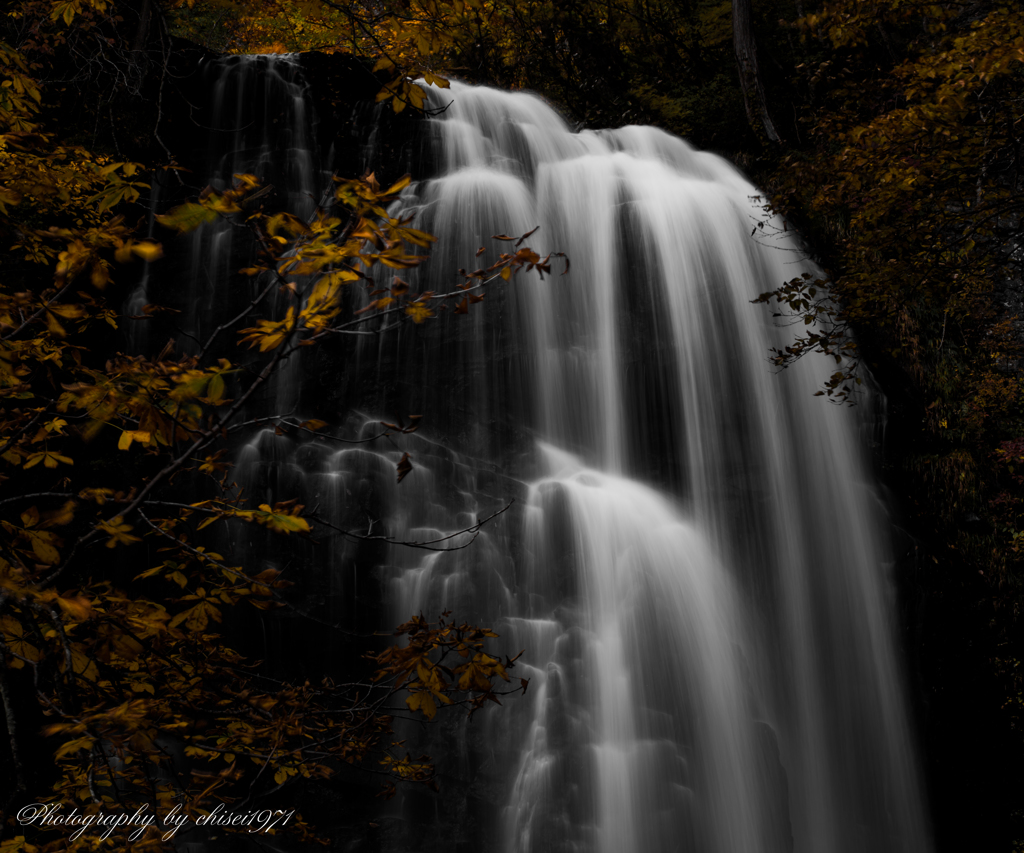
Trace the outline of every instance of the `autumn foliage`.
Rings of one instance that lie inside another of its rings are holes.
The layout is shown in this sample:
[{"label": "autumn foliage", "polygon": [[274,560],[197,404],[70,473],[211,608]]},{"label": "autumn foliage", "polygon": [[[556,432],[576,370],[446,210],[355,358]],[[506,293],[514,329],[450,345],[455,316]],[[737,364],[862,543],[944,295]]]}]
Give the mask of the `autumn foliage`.
[{"label": "autumn foliage", "polygon": [[[4,716],[3,852],[76,849],[162,849],[172,843],[153,831],[137,838],[119,830],[98,843],[94,834],[20,829],[13,815],[26,803],[63,803],[89,813],[169,812],[174,805],[196,817],[222,806],[245,810],[297,778],[328,778],[347,766],[382,774],[384,796],[400,781],[435,785],[430,759],[409,757],[391,726],[395,712],[431,721],[443,706],[474,711],[506,692],[526,690],[526,680],[502,690],[512,664],[484,649],[495,633],[442,616],[433,623],[418,615],[395,632],[400,644],[372,653],[358,682],[278,680],[236,650],[230,627],[233,611],[287,609],[316,620],[288,596],[287,583],[275,569],[252,570],[225,548],[227,525],[255,525],[276,536],[308,538],[320,531],[293,499],[269,503],[236,487],[230,449],[244,432],[284,423],[261,393],[290,355],[336,336],[430,321],[440,310],[465,315],[491,282],[505,284],[522,268],[547,270],[547,262],[521,243],[444,294],[414,293],[397,274],[422,263],[434,238],[387,211],[410,179],[382,188],[373,177],[336,181],[325,203],[310,220],[266,209],[259,180],[243,173],[222,193],[209,189],[159,218],[166,239],[142,239],[120,211],[149,189],[143,166],[61,143],[38,119],[46,102],[29,59],[8,44],[0,44],[0,225],[6,267],[0,287],[0,483],[0,694]],[[153,303],[127,318],[116,307],[143,262],[159,263],[169,239],[225,218],[252,236],[251,297],[239,313],[186,353],[170,342],[155,356],[128,353],[121,331],[126,323],[147,323],[167,310]],[[57,3],[41,28],[93,26],[107,6]],[[274,830],[314,837],[299,814]],[[286,427],[312,435],[329,425],[309,419]],[[407,453],[396,471],[399,481],[414,469]],[[379,267],[395,271],[390,284],[379,288]],[[324,535],[345,535],[325,522]]]},{"label": "autumn foliage", "polygon": [[949,556],[958,551],[1013,599],[1019,590],[1021,505],[1008,491],[1005,444],[1020,433],[1024,389],[1019,368],[1022,344],[1019,308],[1021,203],[1019,135],[1024,114],[1024,23],[1017,9],[1002,3],[912,5],[891,2],[866,4],[829,3],[791,25],[808,52],[821,58],[798,65],[793,74],[805,91],[814,93],[803,118],[806,148],[782,153],[772,203],[801,223],[816,243],[830,275],[820,280],[796,280],[762,296],[778,315],[796,321],[793,343],[773,356],[780,367],[809,352],[824,352],[835,360],[835,371],[822,392],[838,400],[850,400],[866,361],[891,378],[919,411],[920,437],[902,462],[922,512],[942,529]]}]

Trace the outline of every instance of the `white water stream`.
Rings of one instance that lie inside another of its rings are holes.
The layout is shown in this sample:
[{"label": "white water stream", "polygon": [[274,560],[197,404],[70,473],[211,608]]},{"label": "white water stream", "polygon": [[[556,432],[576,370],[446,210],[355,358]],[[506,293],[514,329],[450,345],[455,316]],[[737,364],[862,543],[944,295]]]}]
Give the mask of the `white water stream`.
[{"label": "white water stream", "polygon": [[[448,291],[458,268],[474,269],[477,248],[507,249],[489,235],[539,229],[528,244],[570,256],[572,272],[543,281],[525,273],[463,317],[446,316],[417,328],[410,324],[362,349],[346,369],[377,372],[407,415],[423,407],[437,416],[400,447],[304,447],[294,452],[266,433],[244,450],[240,472],[255,487],[269,469],[346,526],[369,514],[394,538],[424,540],[459,530],[514,496],[520,501],[466,549],[437,554],[391,546],[377,562],[395,622],[452,608],[458,617],[495,624],[506,651],[527,650],[518,673],[531,678],[530,691],[479,723],[487,737],[463,741],[446,773],[493,793],[491,814],[477,817],[511,853],[690,853],[927,853],[930,844],[895,642],[886,519],[873,490],[860,428],[865,409],[839,408],[811,395],[830,365],[806,361],[778,376],[766,361],[769,348],[787,342],[794,330],[774,327],[766,309],[749,301],[806,270],[797,245],[776,221],[761,230],[757,191],[725,161],[651,127],[575,133],[538,97],[453,84],[450,91],[431,91],[431,106],[450,105],[427,126],[438,175],[411,188],[403,202],[441,241],[415,287]],[[338,596],[357,594],[354,548],[338,545],[334,555]],[[416,467],[403,484],[394,485],[394,462],[408,448]],[[460,837],[463,817],[439,817],[432,832]]]},{"label": "white water stream", "polygon": [[[497,549],[519,555],[513,572],[503,572],[500,611],[534,672],[529,695],[514,708],[516,745],[503,833],[513,851],[581,850],[608,853],[803,851],[810,853],[907,853],[930,848],[895,651],[885,522],[871,488],[857,413],[812,396],[828,364],[808,362],[777,376],[766,362],[770,346],[785,343],[794,330],[774,328],[766,311],[749,300],[806,270],[796,244],[775,220],[762,229],[757,191],[724,161],[650,127],[574,134],[539,98],[454,84],[450,92],[432,93],[432,106],[451,105],[432,123],[441,175],[417,188],[427,227],[444,237],[432,268],[474,267],[473,254],[497,230],[514,236],[540,225],[530,245],[570,255],[571,274],[545,282],[525,276],[502,303],[518,344],[497,344],[480,319],[466,409],[500,420],[512,408],[538,437],[538,477],[529,486],[520,542]],[[478,560],[468,551],[442,565],[431,559],[392,580],[405,612],[457,604],[453,576],[475,586]],[[443,352],[429,369],[443,376]]]}]

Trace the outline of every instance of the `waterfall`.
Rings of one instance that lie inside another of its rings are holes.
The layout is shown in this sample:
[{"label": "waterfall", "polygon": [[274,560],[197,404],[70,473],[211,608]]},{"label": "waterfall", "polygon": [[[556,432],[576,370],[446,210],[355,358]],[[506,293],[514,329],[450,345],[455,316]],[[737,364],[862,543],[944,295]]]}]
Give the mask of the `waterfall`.
[{"label": "waterfall", "polygon": [[[410,800],[416,837],[391,834],[395,849],[437,850],[461,841],[519,853],[663,853],[926,853],[931,847],[901,676],[888,565],[888,522],[872,483],[860,429],[871,399],[854,409],[831,405],[812,395],[829,366],[809,359],[780,374],[772,370],[766,355],[793,335],[750,300],[811,268],[783,223],[765,218],[754,187],[723,160],[651,127],[572,133],[555,110],[535,96],[456,84],[430,93],[430,107],[443,109],[421,127],[435,171],[408,189],[400,206],[441,239],[412,282],[418,290],[448,291],[458,268],[473,269],[509,246],[491,236],[539,229],[528,241],[538,252],[563,251],[572,263],[568,275],[521,274],[462,316],[444,315],[355,346],[291,377],[336,390],[319,405],[348,412],[348,438],[369,437],[377,420],[421,412],[423,428],[397,442],[342,446],[259,435],[241,452],[239,474],[253,490],[277,483],[351,530],[372,523],[396,539],[424,541],[449,536],[515,499],[470,545],[464,533],[437,551],[331,546],[333,612],[352,613],[372,576],[394,624],[420,611],[432,619],[443,610],[496,627],[509,654],[524,649],[521,668],[530,690],[469,724],[450,722],[434,742],[444,794],[430,810]],[[300,206],[319,191],[313,169],[288,191]],[[394,463],[407,450],[416,467],[402,484],[394,483]],[[265,75],[280,75],[285,59],[265,60]]]}]

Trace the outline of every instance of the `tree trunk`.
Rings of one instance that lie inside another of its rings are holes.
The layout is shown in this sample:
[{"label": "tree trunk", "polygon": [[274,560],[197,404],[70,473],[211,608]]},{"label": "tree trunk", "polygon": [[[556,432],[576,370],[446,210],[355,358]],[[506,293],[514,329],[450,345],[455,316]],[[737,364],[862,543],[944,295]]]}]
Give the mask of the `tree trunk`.
[{"label": "tree trunk", "polygon": [[770,142],[781,143],[781,138],[770,116],[758,67],[755,41],[752,29],[752,17],[751,0],[732,0],[734,49],[738,67],[745,108],[749,123],[756,130],[761,124]]},{"label": "tree trunk", "polygon": [[146,46],[149,30],[151,11],[151,0],[143,0],[142,6],[139,15],[139,22],[133,42],[132,50],[136,53],[143,51]]}]

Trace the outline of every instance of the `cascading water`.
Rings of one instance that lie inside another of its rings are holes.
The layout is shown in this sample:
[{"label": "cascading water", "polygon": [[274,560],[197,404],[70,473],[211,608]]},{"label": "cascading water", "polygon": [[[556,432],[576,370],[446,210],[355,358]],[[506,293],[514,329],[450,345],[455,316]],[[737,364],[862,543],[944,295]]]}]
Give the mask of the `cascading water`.
[{"label": "cascading water", "polygon": [[[477,802],[419,812],[417,840],[390,833],[391,847],[424,850],[483,837],[511,852],[662,853],[925,853],[930,847],[895,648],[885,516],[872,490],[856,413],[813,398],[819,365],[806,362],[775,376],[765,355],[788,339],[750,299],[807,269],[790,235],[762,236],[756,190],[722,160],[650,127],[574,134],[539,98],[455,84],[430,96],[432,107],[451,106],[425,124],[438,175],[409,189],[402,204],[441,239],[414,286],[444,292],[458,267],[474,268],[479,246],[494,254],[506,246],[489,235],[541,229],[529,239],[535,250],[567,253],[572,272],[543,281],[524,274],[463,317],[446,315],[419,328],[409,324],[349,353],[345,371],[374,378],[370,392],[342,402],[380,416],[423,411],[425,427],[398,448],[370,444],[345,449],[260,435],[243,452],[238,473],[256,490],[274,476],[349,529],[373,520],[394,539],[423,541],[449,535],[515,498],[518,502],[464,549],[428,553],[393,545],[371,557],[395,622],[421,611],[494,624],[510,652],[523,648],[529,692],[480,722],[455,727],[456,744],[437,754],[449,792],[470,781]],[[355,549],[341,545],[333,552],[336,596],[356,594]],[[394,463],[408,449],[417,467],[401,485],[394,484]]]},{"label": "cascading water", "polygon": [[[330,185],[330,174],[321,173],[315,142],[315,120],[299,58],[295,55],[229,56],[207,64],[201,71],[209,103],[205,110],[191,120],[206,138],[208,174],[196,176],[218,193],[233,185],[237,174],[254,174],[262,183],[267,204],[308,220],[313,215]],[[220,219],[189,234],[184,252],[189,257],[180,282],[174,284],[173,292],[162,295],[165,301],[181,300],[182,316],[177,328],[188,331],[176,341],[179,350],[194,355],[206,347],[219,325],[238,312],[269,280],[249,281],[237,272],[251,260],[251,234],[226,219]],[[299,359],[293,359],[275,379],[274,395],[279,411],[289,411],[297,401]],[[128,302],[125,313],[137,315],[148,300],[149,265],[143,278]],[[180,179],[164,175],[162,181],[167,195],[181,194]],[[137,331],[132,343],[136,350],[143,348],[144,342]],[[161,192],[157,183],[152,200],[155,206]]]}]

